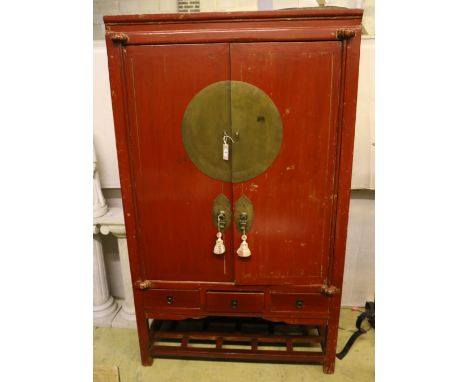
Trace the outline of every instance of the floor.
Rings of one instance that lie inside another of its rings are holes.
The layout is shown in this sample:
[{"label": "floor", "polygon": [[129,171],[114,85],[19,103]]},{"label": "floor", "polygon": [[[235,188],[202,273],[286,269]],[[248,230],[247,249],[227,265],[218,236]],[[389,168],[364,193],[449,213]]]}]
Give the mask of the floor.
[{"label": "floor", "polygon": [[[137,334],[134,329],[98,328],[94,327],[94,361],[95,371],[108,369],[114,372],[117,367],[121,382],[188,382],[192,381],[215,382],[293,382],[312,381],[316,382],[325,381],[357,381],[361,382],[374,381],[374,329],[358,338],[348,354],[343,360],[336,360],[336,367],[335,374],[331,375],[323,374],[321,365],[303,365],[243,362],[206,361],[163,359],[156,359],[151,367],[142,367],[140,361]],[[355,329],[355,321],[360,312],[353,311],[349,308],[342,308],[340,320],[340,326],[338,342],[338,348],[340,351]],[[101,381],[112,381],[113,379],[104,376]],[[94,382],[99,382],[97,377]]]}]

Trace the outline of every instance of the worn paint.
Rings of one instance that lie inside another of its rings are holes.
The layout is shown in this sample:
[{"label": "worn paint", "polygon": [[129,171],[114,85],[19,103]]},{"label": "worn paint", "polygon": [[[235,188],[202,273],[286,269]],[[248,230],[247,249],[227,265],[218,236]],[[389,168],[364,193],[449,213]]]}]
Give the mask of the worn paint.
[{"label": "worn paint", "polygon": [[[259,275],[265,275],[269,269],[267,265],[272,264],[276,261],[284,259],[285,262],[290,260],[294,262],[291,266],[286,269],[282,269],[285,275],[281,276],[281,280],[289,278],[285,274],[291,277],[297,276],[297,272],[302,272],[305,276],[307,273],[306,268],[302,269],[301,268],[302,259],[300,254],[303,253],[313,254],[313,246],[315,245],[313,241],[308,241],[307,244],[310,248],[294,252],[289,246],[287,253],[281,253],[281,257],[275,259],[273,251],[265,253],[265,249],[267,252],[270,248],[264,243],[259,244],[261,238],[252,237],[253,242],[254,254],[255,257],[249,260],[241,260],[236,262],[236,268],[240,263],[244,266],[250,266],[254,267],[258,264],[260,259],[264,261],[259,273],[256,269],[242,268],[244,272],[234,275],[235,278],[239,277],[240,283],[244,277],[254,279],[251,281],[255,282],[259,277]],[[355,107],[353,102],[348,103],[344,103],[347,109],[342,112],[346,117],[346,118],[339,116],[340,128],[344,131],[343,136],[343,144],[340,148],[344,154],[340,164],[340,172],[335,176],[339,176],[340,194],[340,206],[339,210],[336,214],[338,215],[338,224],[334,219],[331,223],[332,226],[338,225],[339,230],[338,233],[344,230],[345,222],[341,222],[347,218],[346,212],[340,210],[346,209],[346,205],[343,205],[343,200],[346,201],[349,197],[348,193],[342,190],[347,187],[341,186],[344,182],[345,186],[347,180],[351,175],[350,171],[351,171],[350,159],[352,151],[352,141],[349,145],[349,138],[347,134],[352,134],[351,126],[353,118],[353,111],[349,111],[350,107]],[[290,145],[290,143],[295,136],[296,126],[300,128],[305,128],[305,125],[300,123],[294,123],[297,114],[296,103],[294,103],[295,112],[287,118],[290,129],[287,136],[288,141],[288,146],[283,148],[282,152],[282,156],[278,162],[279,166],[271,167],[270,180],[271,181],[262,183],[262,179],[258,179],[257,182],[260,186],[261,191],[252,196],[253,202],[257,202],[255,196],[259,198],[263,198],[263,192],[265,192],[265,197],[267,197],[266,191],[272,195],[277,192],[279,192],[275,186],[275,181],[278,174],[280,172],[286,173],[285,167],[288,165],[288,157],[284,154],[287,154],[288,147],[295,147],[294,145]],[[334,360],[334,346],[336,343],[337,317],[336,311],[339,304],[339,299],[331,299],[331,307],[329,320],[327,322],[330,329],[327,333],[327,339],[325,359],[327,364],[325,369],[329,372],[333,370]],[[349,46],[344,47],[349,50],[348,57],[352,57],[347,59],[345,54],[342,61],[342,68],[346,70],[346,81],[346,98],[352,98],[352,93],[355,92],[355,81],[357,74],[357,64],[358,56],[354,53],[359,47],[358,40],[354,46],[352,41]],[[343,251],[344,242],[340,235],[337,235],[337,239],[333,243],[333,250],[336,246],[336,250],[333,256],[334,265],[332,274],[330,276],[333,280],[338,279],[338,286],[341,286],[339,277],[342,272],[342,259],[344,255],[344,249]],[[268,216],[262,214],[263,211],[260,207],[262,203],[258,202],[259,209],[259,223],[262,223],[258,229],[263,235],[263,231],[268,224],[267,232],[272,234],[272,239],[276,238],[273,233],[276,227],[273,220],[267,221],[267,219],[264,220],[264,216]],[[277,241],[281,244],[283,238],[293,238],[294,242],[297,246],[301,244],[300,239],[304,240],[304,237],[300,237],[296,238],[289,234],[289,229],[294,227],[288,227],[286,219],[282,215],[272,215],[272,217],[282,218],[282,225],[279,226],[283,228],[284,236]],[[134,197],[129,190],[130,177],[126,177],[122,176],[123,181],[124,180],[122,188],[129,196],[126,205],[133,209],[133,204],[137,204],[138,200],[134,203],[133,198]],[[142,351],[143,363],[148,364],[148,355],[146,351],[148,348],[147,340],[143,329],[139,332],[143,332],[143,336],[140,336],[140,343]],[[116,130],[119,134],[120,140],[117,145],[125,146],[122,142],[122,138],[125,134],[122,118],[116,118]],[[138,324],[141,330],[142,327],[142,322],[141,318],[143,314],[142,309],[142,299],[141,294],[136,296],[137,316],[139,320]],[[300,160],[299,162],[296,162],[297,167],[296,174],[301,172],[301,176],[295,178],[300,179],[307,179],[307,172],[304,168],[305,162],[303,166]],[[300,189],[304,191],[301,194],[302,199],[305,195],[305,203],[309,205],[306,194],[307,196],[310,192],[311,196],[315,192],[310,189],[296,187],[291,189],[291,191]],[[297,200],[294,194],[290,199],[286,198],[282,198],[280,201],[282,206],[288,207],[297,201]],[[281,97],[285,94],[281,92],[281,89],[274,86],[274,90],[270,92],[272,96],[274,91],[278,96],[278,106],[283,106],[284,102]],[[326,193],[322,193],[320,188],[316,185],[314,185],[317,189],[317,199],[322,203],[323,200],[328,198]],[[133,253],[134,260],[137,256],[136,249],[136,241],[134,242],[129,241],[131,253]],[[308,147],[311,148],[310,153],[308,153],[307,158],[312,160],[314,155],[318,157],[317,150],[314,151],[310,144]],[[111,75],[111,80],[118,83],[116,89],[120,89],[120,77]],[[132,263],[132,270],[137,269],[133,273],[138,274],[140,264],[134,261]],[[271,211],[283,212],[283,210],[273,205],[266,204]],[[135,238],[132,231],[136,230],[133,220],[129,226],[129,228],[131,237]],[[319,46],[322,44],[328,46],[336,43],[329,42],[316,42],[310,45]],[[259,82],[258,86],[261,85],[262,76],[260,72],[255,75],[255,80]],[[262,51],[253,44],[237,44],[237,46],[252,46],[259,51]],[[124,167],[133,165],[133,163],[127,164],[127,158],[124,152],[123,157],[125,166]],[[299,322],[300,318],[293,314],[292,317],[287,319],[292,321],[296,320]],[[190,237],[191,232],[185,232],[184,236],[189,236],[191,240],[197,239],[197,237]],[[115,73],[118,63],[118,59],[113,65],[112,69]],[[313,102],[308,102],[309,110],[313,110]],[[179,94],[183,89],[176,88],[174,93]],[[232,201],[236,200],[237,198],[238,189],[234,189],[233,193],[237,196]],[[164,216],[169,216],[174,212],[169,209],[169,213],[162,214]],[[165,21],[160,22],[162,23],[154,22],[154,24],[158,24],[157,28],[161,28],[159,24],[163,24]],[[234,25],[232,29],[236,28],[238,23],[225,23]],[[185,219],[190,215],[196,214],[197,210],[190,214],[185,215]],[[253,66],[253,71],[248,73],[256,72],[256,63]],[[303,116],[308,118],[309,113],[301,114],[301,118]],[[115,114],[119,117],[122,112],[119,110]],[[314,139],[314,142],[322,142],[322,139]],[[298,135],[300,138],[307,137],[304,133],[303,135]],[[262,69],[263,70],[268,69],[264,63]],[[169,259],[164,259],[164,264],[171,260]],[[340,98],[340,105],[343,101],[344,96]],[[301,23],[309,23],[309,21],[298,21]],[[310,60],[307,62],[314,66],[314,63]],[[122,155],[119,151],[119,159],[123,158]],[[321,178],[326,178],[331,175],[327,174]],[[204,44],[200,44],[200,49],[203,49]],[[332,66],[331,72],[335,74],[335,71]],[[306,73],[307,71],[302,70],[298,73]],[[275,68],[279,67],[275,60]],[[297,89],[302,91],[302,89],[307,87],[301,87]],[[298,214],[294,213],[294,218],[296,219]],[[148,23],[148,28],[152,28],[150,23]],[[300,43],[295,43],[290,45],[295,46]],[[128,76],[122,80],[127,81],[128,80]],[[348,77],[351,76],[351,81],[348,82]],[[337,155],[341,152],[337,149],[336,154]],[[342,21],[335,21],[341,25]],[[183,193],[183,190],[179,188],[179,192]],[[187,256],[187,260],[190,260],[191,256]],[[247,70],[244,75],[247,79]],[[189,23],[195,25],[199,22]],[[284,46],[287,47],[290,44],[286,44],[285,42]],[[301,74],[306,80],[307,76]],[[347,27],[347,22],[342,24]],[[264,44],[265,46],[274,44],[275,43],[269,44]],[[336,106],[333,102],[332,109]],[[182,14],[179,18],[185,18]],[[319,222],[320,222],[320,219],[313,219]],[[146,227],[150,227],[150,224],[146,224]],[[145,267],[149,264],[145,263],[143,264]],[[257,25],[256,21],[251,24]],[[199,200],[203,198],[201,194]],[[167,206],[162,205],[162,209]],[[193,286],[189,282],[187,285]],[[278,319],[278,317],[273,317],[273,319]],[[333,87],[335,83],[336,82],[332,82]],[[243,55],[241,59],[245,59]],[[196,81],[195,77],[192,81]],[[265,85],[265,89],[269,88]],[[295,280],[287,280],[291,282]],[[351,74],[348,74],[351,69]],[[276,70],[271,72],[276,73]],[[148,148],[151,145],[147,144]],[[316,179],[319,179],[318,174]],[[284,200],[286,203],[282,204]],[[297,219],[293,221],[296,223]],[[237,291],[238,286],[235,287]],[[186,18],[189,18],[188,14]],[[232,45],[236,47],[236,44]],[[117,78],[117,81],[113,78]],[[286,110],[283,107],[282,110]],[[248,188],[247,184],[245,188]],[[151,222],[151,219],[147,220]],[[264,221],[266,225],[263,225]],[[150,260],[149,258],[144,260]],[[192,284],[196,286],[196,283]],[[283,159],[287,162],[282,161]],[[328,154],[332,155],[333,153]],[[350,131],[350,133],[346,132]]]}]

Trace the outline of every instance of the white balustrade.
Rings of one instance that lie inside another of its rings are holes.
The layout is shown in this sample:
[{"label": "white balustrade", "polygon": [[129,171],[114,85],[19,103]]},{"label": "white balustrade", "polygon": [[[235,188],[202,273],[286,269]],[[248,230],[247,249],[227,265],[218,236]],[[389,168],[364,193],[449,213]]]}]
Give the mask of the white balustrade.
[{"label": "white balustrade", "polygon": [[113,327],[119,327],[136,328],[136,320],[134,304],[132,283],[130,269],[126,235],[122,208],[111,207],[109,212],[100,219],[100,232],[105,235],[112,234],[117,238],[122,276],[124,291],[124,299],[121,309],[115,318],[112,324]]},{"label": "white balustrade", "polygon": [[119,308],[115,301],[109,292],[107,279],[101,238],[98,226],[94,225],[93,228],[93,321],[95,326],[106,327],[111,326],[113,320]]}]

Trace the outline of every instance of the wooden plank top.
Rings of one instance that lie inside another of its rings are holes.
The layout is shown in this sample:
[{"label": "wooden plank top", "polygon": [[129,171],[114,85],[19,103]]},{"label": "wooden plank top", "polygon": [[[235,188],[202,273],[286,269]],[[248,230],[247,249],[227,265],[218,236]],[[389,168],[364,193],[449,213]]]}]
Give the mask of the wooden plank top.
[{"label": "wooden plank top", "polygon": [[103,19],[106,24],[163,23],[207,21],[258,20],[266,19],[270,20],[275,19],[362,19],[363,9],[352,9],[337,7],[318,7],[316,8],[301,8],[281,10],[263,11],[218,12],[181,13],[161,14],[111,15],[113,16],[104,16]]}]

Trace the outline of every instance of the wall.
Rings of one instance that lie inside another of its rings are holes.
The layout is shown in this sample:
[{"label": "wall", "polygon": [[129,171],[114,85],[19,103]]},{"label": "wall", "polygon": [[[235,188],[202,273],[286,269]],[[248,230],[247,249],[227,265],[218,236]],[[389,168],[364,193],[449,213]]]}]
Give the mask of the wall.
[{"label": "wall", "polygon": [[374,192],[369,190],[353,190],[351,196],[351,200],[349,214],[348,233],[346,253],[346,259],[343,286],[342,305],[347,306],[362,306],[365,301],[373,301],[375,292],[375,226],[374,222],[375,214],[375,207]]},{"label": "wall", "polygon": [[93,139],[95,147],[98,164],[98,170],[100,175],[101,185],[102,189],[113,188],[120,188],[116,147],[114,131],[109,78],[107,63],[107,55],[104,41],[94,41],[93,80]]},{"label": "wall", "polygon": [[94,40],[104,39],[104,27],[102,17],[105,15],[134,14],[170,13],[174,13],[177,12],[177,0],[93,0],[93,36]]},{"label": "wall", "polygon": [[360,63],[359,76],[358,91],[354,149],[353,171],[352,176],[352,189],[375,189],[375,149],[374,145],[375,139],[374,131],[375,127],[375,79],[375,67],[374,63],[375,49],[375,39],[370,37],[363,37],[361,41]]}]

